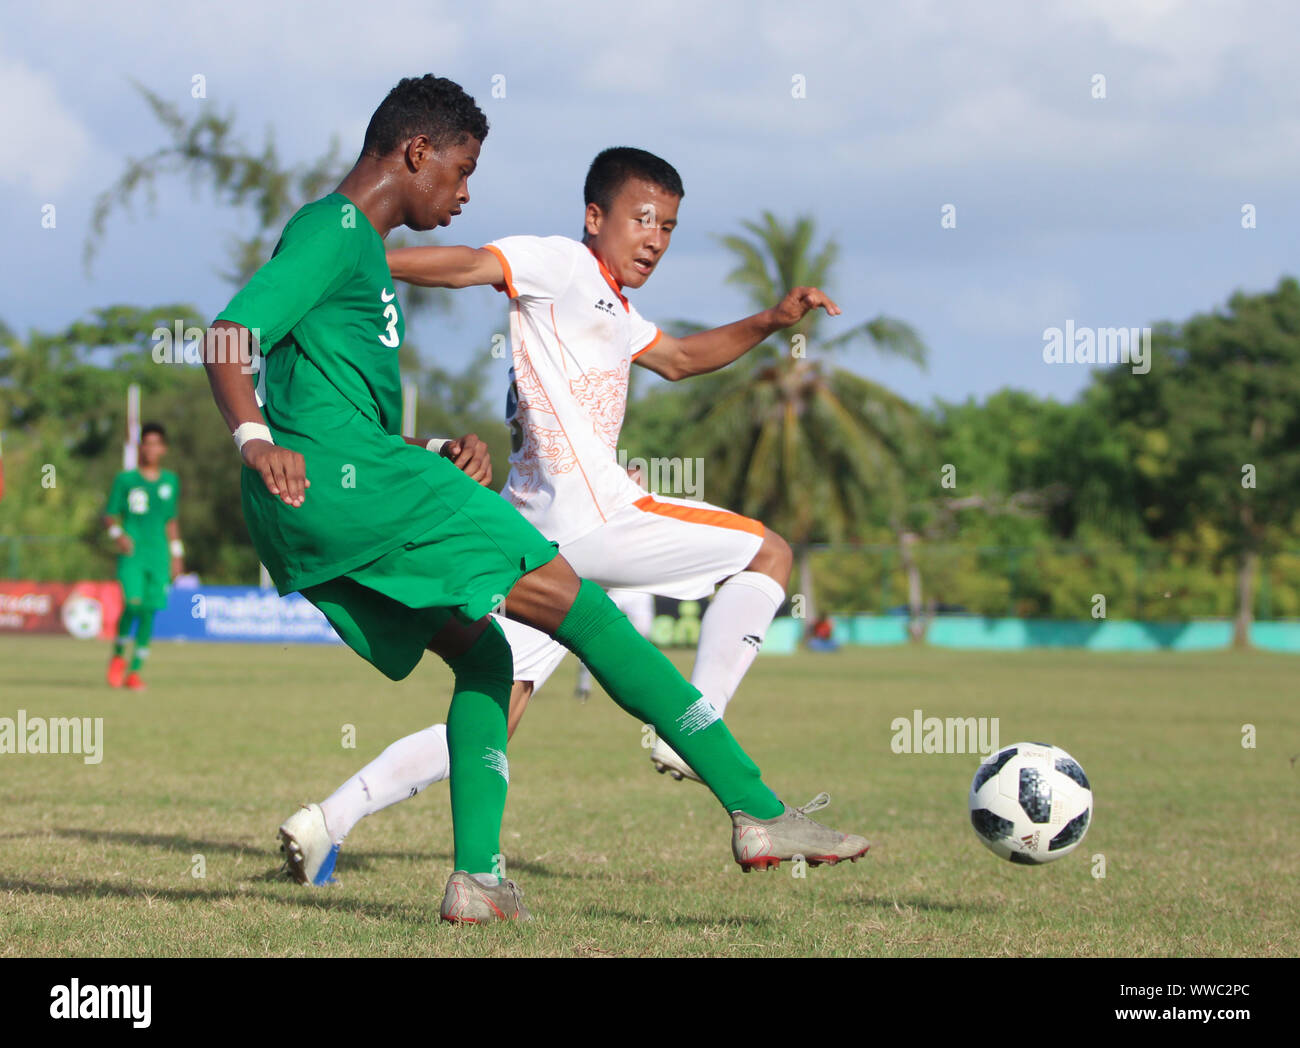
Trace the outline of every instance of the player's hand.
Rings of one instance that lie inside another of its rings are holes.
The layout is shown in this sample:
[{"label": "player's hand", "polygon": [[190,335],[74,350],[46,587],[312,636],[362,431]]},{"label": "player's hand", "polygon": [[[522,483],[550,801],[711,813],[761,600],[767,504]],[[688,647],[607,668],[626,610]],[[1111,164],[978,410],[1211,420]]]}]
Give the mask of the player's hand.
[{"label": "player's hand", "polygon": [[474,480],[484,485],[490,485],[492,478],[492,467],[489,449],[486,443],[471,433],[450,442],[443,447],[441,454]]},{"label": "player's hand", "polygon": [[264,440],[253,439],[245,443],[242,449],[242,457],[247,466],[260,474],[269,492],[279,497],[287,506],[298,507],[303,504],[306,489],[311,486],[305,475],[305,461],[299,453]]},{"label": "player's hand", "polygon": [[796,323],[810,311],[817,308],[824,308],[829,316],[839,316],[842,311],[838,305],[819,289],[814,287],[796,287],[788,292],[781,302],[770,310],[772,320],[781,330]]},{"label": "player's hand", "polygon": [[119,551],[124,555],[128,556],[132,555],[134,548],[133,540],[127,534],[122,534],[116,538],[115,542]]}]

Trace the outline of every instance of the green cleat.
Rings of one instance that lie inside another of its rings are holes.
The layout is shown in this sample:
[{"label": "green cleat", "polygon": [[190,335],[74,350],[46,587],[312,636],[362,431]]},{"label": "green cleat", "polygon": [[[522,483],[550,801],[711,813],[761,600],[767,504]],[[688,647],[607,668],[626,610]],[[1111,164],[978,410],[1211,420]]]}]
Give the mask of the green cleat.
[{"label": "green cleat", "polygon": [[841,833],[820,824],[808,817],[808,813],[826,807],[830,802],[830,796],[823,792],[803,807],[796,808],[786,805],[783,814],[768,820],[756,819],[740,811],[732,813],[733,829],[732,843],[733,855],[743,871],[777,868],[782,860],[804,859],[810,867],[825,863],[833,865],[845,859],[856,862],[871,846],[862,836]]}]

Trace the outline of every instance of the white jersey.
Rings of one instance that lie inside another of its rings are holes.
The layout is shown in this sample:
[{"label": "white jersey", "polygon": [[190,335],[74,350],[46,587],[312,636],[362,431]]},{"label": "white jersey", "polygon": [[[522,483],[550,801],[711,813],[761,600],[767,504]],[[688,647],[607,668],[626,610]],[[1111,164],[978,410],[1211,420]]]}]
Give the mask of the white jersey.
[{"label": "white jersey", "polygon": [[618,510],[646,496],[618,462],[617,443],[625,413],[631,361],[657,343],[661,332],[631,306],[606,268],[584,244],[565,237],[512,236],[485,246],[501,260],[505,278],[503,289],[512,300],[510,323],[513,365],[507,414],[512,434],[511,470],[502,494],[547,538],[562,545],[585,535],[604,524]]}]

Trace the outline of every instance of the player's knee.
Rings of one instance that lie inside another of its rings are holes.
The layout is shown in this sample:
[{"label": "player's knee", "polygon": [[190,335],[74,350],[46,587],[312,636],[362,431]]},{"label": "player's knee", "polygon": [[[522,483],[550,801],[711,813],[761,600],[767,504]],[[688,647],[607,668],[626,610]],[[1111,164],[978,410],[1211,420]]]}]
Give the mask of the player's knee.
[{"label": "player's knee", "polygon": [[789,544],[780,536],[769,529],[765,529],[762,543],[748,569],[766,574],[784,587],[788,584],[793,565],[793,552]]},{"label": "player's knee", "polygon": [[460,683],[470,679],[488,684],[503,685],[508,693],[513,679],[513,659],[510,647],[500,627],[491,619],[473,644],[461,654],[443,657]]}]

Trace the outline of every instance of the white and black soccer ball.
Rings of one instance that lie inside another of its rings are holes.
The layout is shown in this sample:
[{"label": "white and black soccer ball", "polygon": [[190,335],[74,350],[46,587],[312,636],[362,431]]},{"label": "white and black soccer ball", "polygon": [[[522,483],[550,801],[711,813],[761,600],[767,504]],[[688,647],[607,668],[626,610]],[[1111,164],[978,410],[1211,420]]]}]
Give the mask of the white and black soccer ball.
[{"label": "white and black soccer ball", "polygon": [[67,632],[77,639],[93,639],[99,636],[103,625],[103,607],[98,600],[83,594],[73,594],[61,606],[61,620]]},{"label": "white and black soccer ball", "polygon": [[979,840],[997,855],[1014,863],[1035,865],[1054,861],[1069,853],[1083,840],[1092,817],[1093,798],[1089,780],[1078,762],[1058,746],[1028,742],[1005,747],[983,761],[974,776],[969,795],[970,820]]}]

